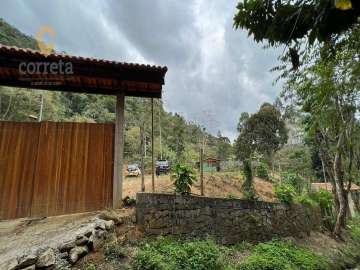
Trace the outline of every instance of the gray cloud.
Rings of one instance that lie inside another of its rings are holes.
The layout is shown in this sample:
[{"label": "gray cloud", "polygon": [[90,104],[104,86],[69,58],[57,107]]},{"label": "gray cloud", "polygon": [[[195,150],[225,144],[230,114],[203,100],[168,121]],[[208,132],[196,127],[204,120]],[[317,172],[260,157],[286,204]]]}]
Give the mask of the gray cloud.
[{"label": "gray cloud", "polygon": [[166,0],[125,0],[121,1],[111,0],[52,1],[40,0],[27,1],[17,0],[3,0],[0,4],[0,16],[27,34],[35,35],[40,26],[51,25],[57,32],[56,46],[58,51],[65,51],[71,54],[133,62],[167,65],[169,69],[164,90],[164,102],[167,110],[180,112],[189,120],[197,121],[215,134],[219,130],[232,139],[236,137],[236,125],[241,111],[255,112],[263,101],[273,101],[279,92],[280,84],[274,87],[272,83],[276,75],[268,72],[276,63],[280,50],[262,49],[262,44],[257,44],[242,31],[235,31],[231,26],[237,0],[226,0],[210,1],[200,0],[188,1]]}]

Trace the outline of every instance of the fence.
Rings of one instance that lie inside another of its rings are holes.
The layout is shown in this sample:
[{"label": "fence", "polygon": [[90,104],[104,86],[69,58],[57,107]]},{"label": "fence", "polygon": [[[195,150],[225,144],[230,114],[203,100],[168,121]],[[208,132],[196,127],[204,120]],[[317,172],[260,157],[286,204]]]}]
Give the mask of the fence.
[{"label": "fence", "polygon": [[66,123],[44,122],[40,123],[0,122],[0,219],[7,219],[30,216],[35,217],[57,215],[69,213],[91,211],[111,206],[112,200],[113,156],[114,124]]}]

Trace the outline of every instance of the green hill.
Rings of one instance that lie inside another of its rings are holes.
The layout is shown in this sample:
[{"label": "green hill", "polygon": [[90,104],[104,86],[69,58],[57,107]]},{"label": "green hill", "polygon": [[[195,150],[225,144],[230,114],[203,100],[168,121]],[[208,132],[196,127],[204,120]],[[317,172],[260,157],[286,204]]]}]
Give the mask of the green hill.
[{"label": "green hill", "polygon": [[15,46],[24,48],[28,48],[32,49],[37,50],[39,49],[36,41],[33,37],[26,35],[22,33],[17,29],[7,23],[1,18],[0,19],[0,44],[11,46]]}]

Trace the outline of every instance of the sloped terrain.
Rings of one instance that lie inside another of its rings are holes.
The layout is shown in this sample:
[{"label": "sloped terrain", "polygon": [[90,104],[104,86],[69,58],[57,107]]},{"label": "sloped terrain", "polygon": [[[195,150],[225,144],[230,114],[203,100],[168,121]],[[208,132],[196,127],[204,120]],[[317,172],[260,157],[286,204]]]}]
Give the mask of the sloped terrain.
[{"label": "sloped terrain", "polygon": [[[238,173],[214,173],[210,174],[204,174],[205,196],[214,197],[220,197],[243,198],[243,194],[241,189],[243,182],[242,176]],[[260,200],[271,202],[277,201],[273,190],[273,185],[272,183],[261,179],[255,176],[254,180],[254,184],[257,195]],[[141,180],[140,176],[135,178],[127,178],[125,179],[123,188],[124,196],[128,196],[132,198],[136,198],[136,193],[141,190]],[[159,177],[155,177],[155,192],[174,192],[174,187],[169,175],[162,175]],[[145,175],[145,191],[151,191],[151,175]],[[192,193],[200,195],[200,184],[198,180],[192,188]]]}]

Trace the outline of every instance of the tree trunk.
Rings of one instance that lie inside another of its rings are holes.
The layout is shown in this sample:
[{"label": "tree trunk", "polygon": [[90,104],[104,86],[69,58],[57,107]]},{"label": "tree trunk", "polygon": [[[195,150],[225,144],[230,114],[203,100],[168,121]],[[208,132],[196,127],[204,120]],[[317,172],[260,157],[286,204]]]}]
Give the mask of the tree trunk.
[{"label": "tree trunk", "polygon": [[141,191],[144,192],[145,192],[145,179],[144,181],[145,173],[144,165],[145,149],[146,146],[145,141],[145,136],[144,125],[144,121],[140,126],[140,138],[141,144],[140,142],[141,162]]},{"label": "tree trunk", "polygon": [[337,215],[335,227],[333,232],[335,236],[340,236],[341,232],[341,229],[344,227],[345,223],[347,208],[346,192],[344,188],[343,182],[342,163],[342,158],[341,149],[344,139],[344,134],[345,133],[341,132],[337,143],[336,152],[334,160],[334,178],[337,196],[339,203],[339,210]]}]

